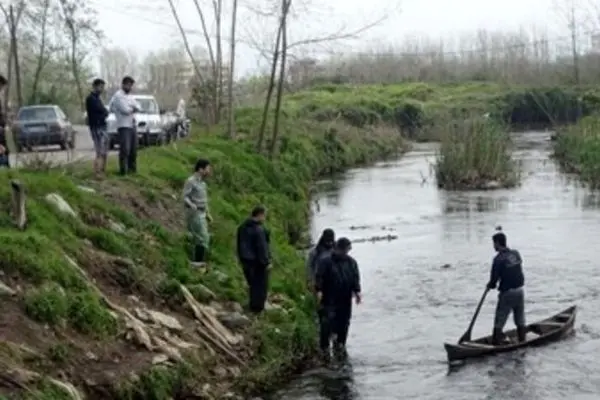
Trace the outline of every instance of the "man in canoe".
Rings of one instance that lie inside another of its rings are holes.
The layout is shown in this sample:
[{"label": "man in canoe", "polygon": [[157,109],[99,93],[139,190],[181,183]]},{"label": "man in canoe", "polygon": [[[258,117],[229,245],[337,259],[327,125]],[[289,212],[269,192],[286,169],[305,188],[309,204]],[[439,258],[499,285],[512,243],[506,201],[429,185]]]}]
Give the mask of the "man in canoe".
[{"label": "man in canoe", "polygon": [[499,232],[492,236],[494,248],[497,253],[493,260],[490,277],[490,281],[487,285],[488,290],[495,289],[498,284],[499,295],[495,315],[493,334],[493,344],[498,345],[503,343],[505,338],[503,334],[503,329],[511,312],[517,329],[518,338],[520,342],[525,341],[526,335],[526,328],[524,302],[524,276],[522,266],[522,259],[520,253],[516,250],[508,248],[506,234]]}]

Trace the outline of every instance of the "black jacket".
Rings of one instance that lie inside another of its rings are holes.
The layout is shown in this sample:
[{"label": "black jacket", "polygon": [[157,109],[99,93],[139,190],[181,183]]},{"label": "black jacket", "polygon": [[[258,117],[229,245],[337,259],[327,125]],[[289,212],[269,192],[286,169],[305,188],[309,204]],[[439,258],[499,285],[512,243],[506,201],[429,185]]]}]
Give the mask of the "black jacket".
[{"label": "black jacket", "polygon": [[490,277],[489,287],[496,287],[497,282],[500,281],[498,289],[501,292],[522,287],[524,284],[524,275],[522,265],[522,259],[520,254],[517,250],[505,248],[507,249],[500,250],[494,258],[491,270]]},{"label": "black jacket", "polygon": [[270,243],[269,231],[259,222],[253,219],[249,218],[238,227],[237,234],[237,255],[241,263],[255,263],[262,266],[266,266],[270,264],[271,260]]},{"label": "black jacket", "polygon": [[87,114],[88,126],[92,128],[101,128],[107,126],[106,120],[109,114],[100,97],[99,93],[91,92],[86,99],[86,108]]},{"label": "black jacket", "polygon": [[315,281],[315,290],[322,293],[322,299],[321,304],[325,306],[336,306],[343,307],[351,305],[352,295],[361,292],[360,275],[358,265],[355,259],[350,256],[341,256],[333,252],[331,255],[320,259],[317,266]]}]

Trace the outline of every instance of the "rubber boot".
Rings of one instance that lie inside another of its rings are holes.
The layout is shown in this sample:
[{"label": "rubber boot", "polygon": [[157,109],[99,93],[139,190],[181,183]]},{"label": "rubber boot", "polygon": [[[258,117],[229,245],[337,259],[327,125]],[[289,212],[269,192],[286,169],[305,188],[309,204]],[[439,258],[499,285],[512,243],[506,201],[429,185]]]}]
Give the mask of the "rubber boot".
[{"label": "rubber boot", "polygon": [[527,331],[525,326],[517,326],[517,334],[519,342],[524,342],[526,339],[526,331]]},{"label": "rubber boot", "polygon": [[205,262],[205,250],[204,246],[198,245],[196,245],[194,251],[194,261],[197,262]]},{"label": "rubber boot", "polygon": [[494,328],[493,333],[492,339],[492,343],[494,346],[501,345],[503,341],[504,336],[502,330],[503,329],[500,329]]}]

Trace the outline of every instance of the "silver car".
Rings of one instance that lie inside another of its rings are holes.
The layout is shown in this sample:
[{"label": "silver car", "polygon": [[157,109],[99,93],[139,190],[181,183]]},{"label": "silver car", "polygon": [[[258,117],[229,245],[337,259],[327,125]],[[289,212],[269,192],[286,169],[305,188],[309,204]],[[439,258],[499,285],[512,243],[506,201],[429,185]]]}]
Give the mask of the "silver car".
[{"label": "silver car", "polygon": [[[159,145],[166,142],[166,132],[163,126],[160,109],[156,100],[153,95],[141,95],[135,94],[131,96],[139,105],[140,111],[134,115],[139,144],[147,146],[150,145]],[[110,148],[113,149],[118,145],[118,136],[116,124],[116,119],[114,114],[110,113],[107,119],[108,131],[110,139]],[[110,102],[107,108],[111,109]]]}]

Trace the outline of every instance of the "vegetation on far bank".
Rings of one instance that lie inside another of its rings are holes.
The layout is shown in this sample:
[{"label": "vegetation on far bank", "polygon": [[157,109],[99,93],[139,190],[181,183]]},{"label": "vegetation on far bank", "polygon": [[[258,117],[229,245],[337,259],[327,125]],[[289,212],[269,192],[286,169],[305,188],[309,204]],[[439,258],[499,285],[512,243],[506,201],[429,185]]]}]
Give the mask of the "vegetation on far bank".
[{"label": "vegetation on far bank", "polygon": [[[513,86],[484,82],[467,82],[442,84],[412,83],[358,85],[325,83],[287,95],[284,99],[283,109],[287,115],[307,117],[323,122],[342,121],[352,126],[361,127],[383,123],[401,131],[404,135],[416,140],[439,139],[439,127],[444,123],[451,123],[474,115],[481,116],[486,115],[499,122],[517,128],[532,126],[550,126],[571,123],[590,113],[600,105],[600,92],[591,87],[532,87],[520,85]],[[255,119],[261,114],[258,108],[249,107],[237,109],[237,119]]]},{"label": "vegetation on far bank", "polygon": [[444,133],[441,134],[441,141],[434,166],[436,179],[439,188],[451,190],[494,189],[512,187],[519,183],[519,170],[511,154],[511,141],[508,130],[506,127],[492,120],[483,118],[470,118],[470,119],[441,127]]},{"label": "vegetation on far bank", "polygon": [[[235,142],[213,135],[193,137],[171,146],[147,149],[139,154],[139,175],[122,178],[110,176],[103,182],[94,181],[88,166],[77,165],[44,172],[18,170],[0,171],[0,197],[5,205],[0,221],[2,282],[10,288],[8,296],[0,296],[2,304],[0,355],[1,371],[29,371],[49,378],[28,380],[26,392],[41,393],[37,398],[62,398],[48,394],[65,391],[49,383],[48,379],[68,381],[82,391],[117,399],[147,398],[152,399],[182,398],[207,391],[214,399],[236,390],[246,393],[271,387],[313,352],[315,335],[312,296],[307,296],[302,257],[295,248],[305,237],[309,216],[308,197],[311,180],[321,174],[395,154],[404,144],[397,132],[386,130],[359,130],[345,125],[284,120],[285,136],[281,138],[276,159],[270,160],[254,152],[254,140],[241,135]],[[211,305],[205,309],[229,316],[246,303],[246,285],[235,258],[234,235],[237,226],[258,202],[268,206],[268,225],[272,232],[274,257],[270,298],[271,308],[265,315],[234,332],[244,336],[243,344],[234,346],[240,364],[198,332],[198,325],[180,285],[184,285],[197,301]],[[179,196],[183,182],[190,174],[194,161],[202,155],[214,164],[214,174],[209,185],[210,203],[213,217],[210,268],[206,273],[189,268],[188,251]],[[9,180],[18,178],[27,188],[28,227],[22,232],[15,228],[9,214],[11,199]],[[155,324],[139,324],[147,310],[157,310],[177,318],[183,327],[166,337]],[[166,357],[172,365],[154,364],[166,340],[173,345]],[[73,216],[47,197],[55,192],[76,212]],[[142,347],[144,330],[155,348],[153,353]],[[174,362],[173,347],[187,360]],[[110,169],[116,171],[116,161],[111,159]],[[193,344],[188,350],[180,342]]]},{"label": "vegetation on far bank", "polygon": [[600,117],[596,116],[591,116],[581,120],[579,123],[561,129],[557,132],[556,139],[554,143],[554,156],[566,171],[579,174],[583,180],[595,187],[600,186]]}]

